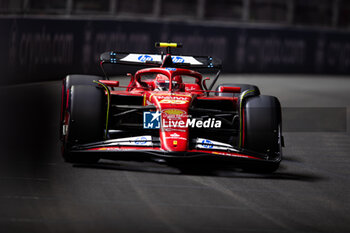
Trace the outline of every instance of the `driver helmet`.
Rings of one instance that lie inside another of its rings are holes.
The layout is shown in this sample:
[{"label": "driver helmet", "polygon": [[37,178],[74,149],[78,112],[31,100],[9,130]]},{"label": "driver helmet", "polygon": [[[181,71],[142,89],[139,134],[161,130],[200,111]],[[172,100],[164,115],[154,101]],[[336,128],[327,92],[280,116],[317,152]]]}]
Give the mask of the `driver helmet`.
[{"label": "driver helmet", "polygon": [[[166,76],[162,74],[158,74],[155,79],[155,91],[168,91],[169,89],[169,78]],[[172,90],[175,91],[180,91],[183,85],[182,84],[182,79],[180,75],[178,75],[174,77],[172,83]]]},{"label": "driver helmet", "polygon": [[175,75],[177,76],[174,76],[172,83],[172,89],[175,91],[183,91],[184,89],[184,85],[182,81],[182,77],[179,75]]},{"label": "driver helmet", "polygon": [[156,78],[155,79],[155,91],[168,91],[169,89],[169,81],[168,77],[162,74],[157,74]]}]

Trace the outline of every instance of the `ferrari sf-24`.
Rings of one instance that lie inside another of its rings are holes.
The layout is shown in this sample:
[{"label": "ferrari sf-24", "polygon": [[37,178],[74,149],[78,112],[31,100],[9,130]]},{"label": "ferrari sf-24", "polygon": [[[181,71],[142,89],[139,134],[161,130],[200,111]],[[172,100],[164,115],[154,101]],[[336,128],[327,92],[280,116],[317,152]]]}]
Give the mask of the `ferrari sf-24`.
[{"label": "ferrari sf-24", "polygon": [[[283,141],[281,123],[281,108],[279,100],[272,96],[261,95],[258,87],[254,85],[230,83],[215,85],[223,68],[220,60],[210,56],[173,55],[171,49],[183,45],[176,43],[156,43],[156,47],[166,49],[159,54],[108,52],[101,54],[100,61],[102,71],[105,64],[136,66],[140,68],[135,74],[127,74],[130,80],[124,87],[118,80],[110,80],[104,71],[105,76],[83,75],[69,75],[63,80],[60,131],[63,158],[70,163],[97,163],[99,159],[151,161],[179,166],[183,165],[194,167],[204,164],[211,166],[226,165],[259,172],[273,172],[277,170],[282,159],[282,151]],[[201,70],[216,70],[216,75],[210,85],[208,85],[209,78],[202,78]]]}]

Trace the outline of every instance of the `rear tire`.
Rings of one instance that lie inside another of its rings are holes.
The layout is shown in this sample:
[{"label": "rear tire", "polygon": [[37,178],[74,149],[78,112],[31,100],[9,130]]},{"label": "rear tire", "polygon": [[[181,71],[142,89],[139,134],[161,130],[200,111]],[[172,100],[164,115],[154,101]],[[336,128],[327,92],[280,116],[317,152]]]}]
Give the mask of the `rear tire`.
[{"label": "rear tire", "polygon": [[97,162],[99,158],[88,153],[80,154],[70,152],[73,145],[99,141],[103,140],[103,136],[105,123],[105,96],[103,91],[96,86],[84,85],[74,85],[70,88],[70,92],[68,104],[68,109],[69,117],[67,133],[64,137],[63,154],[65,161],[75,163],[93,163]]}]

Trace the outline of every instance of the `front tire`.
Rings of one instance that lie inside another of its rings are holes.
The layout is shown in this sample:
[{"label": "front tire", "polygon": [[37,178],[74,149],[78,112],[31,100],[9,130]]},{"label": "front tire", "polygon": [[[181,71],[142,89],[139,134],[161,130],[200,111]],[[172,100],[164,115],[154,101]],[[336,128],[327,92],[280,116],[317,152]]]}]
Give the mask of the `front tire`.
[{"label": "front tire", "polygon": [[60,139],[63,140],[63,127],[64,115],[67,108],[67,91],[69,91],[73,85],[89,85],[93,86],[97,85],[92,81],[104,80],[105,78],[99,76],[87,75],[67,75],[63,80],[62,82],[61,105],[60,128]]},{"label": "front tire", "polygon": [[254,170],[258,172],[269,173],[276,171],[278,169],[282,156],[282,144],[283,140],[282,135],[281,112],[281,108],[279,100],[276,97],[260,95],[247,98],[243,104],[243,127],[242,148],[259,153],[267,154],[269,162],[261,166],[257,166],[250,170]]},{"label": "front tire", "polygon": [[67,128],[63,143],[63,156],[65,161],[73,163],[92,163],[97,162],[99,158],[89,154],[71,153],[72,146],[86,143],[99,141],[103,140],[106,113],[104,105],[106,98],[103,91],[96,86],[84,85],[73,85],[70,90],[68,105],[69,103],[67,115],[69,113]]}]

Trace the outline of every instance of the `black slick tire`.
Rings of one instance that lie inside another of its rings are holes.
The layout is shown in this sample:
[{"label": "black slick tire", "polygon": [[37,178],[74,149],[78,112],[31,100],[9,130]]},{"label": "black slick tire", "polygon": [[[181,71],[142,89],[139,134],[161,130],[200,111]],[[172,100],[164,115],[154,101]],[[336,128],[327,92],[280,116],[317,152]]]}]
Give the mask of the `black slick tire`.
[{"label": "black slick tire", "polygon": [[68,127],[63,143],[63,156],[65,161],[73,163],[93,163],[98,161],[98,157],[93,156],[93,153],[71,153],[71,148],[75,145],[99,141],[103,140],[103,138],[106,114],[105,109],[105,104],[106,98],[103,90],[102,90],[96,86],[90,85],[73,85],[70,89],[69,99],[68,103],[69,119]]},{"label": "black slick tire", "polygon": [[267,173],[271,173],[278,169],[282,156],[281,146],[282,148],[281,111],[280,101],[275,97],[271,96],[260,95],[247,98],[243,104],[243,124],[244,130],[242,142],[242,148],[247,150],[269,155],[269,162],[265,164],[261,164],[257,166],[252,167],[252,171]]},{"label": "black slick tire", "polygon": [[67,107],[67,90],[68,90],[74,85],[89,85],[93,86],[95,85],[93,81],[104,80],[105,78],[99,76],[87,75],[68,75],[63,79],[62,83],[61,98],[61,106],[60,127],[60,131],[59,135],[61,140],[63,140],[63,123],[65,111]]}]

